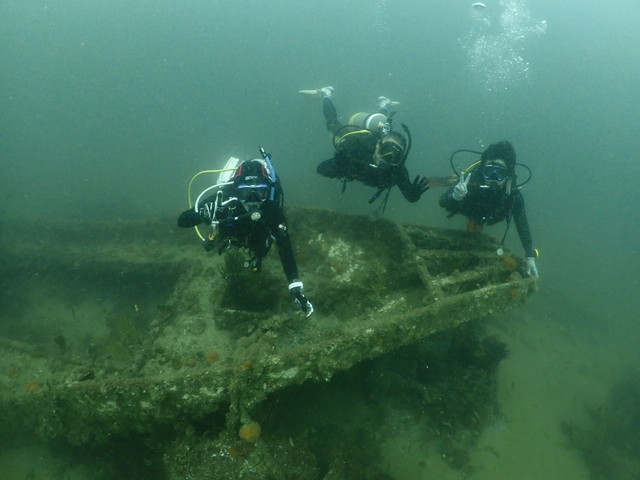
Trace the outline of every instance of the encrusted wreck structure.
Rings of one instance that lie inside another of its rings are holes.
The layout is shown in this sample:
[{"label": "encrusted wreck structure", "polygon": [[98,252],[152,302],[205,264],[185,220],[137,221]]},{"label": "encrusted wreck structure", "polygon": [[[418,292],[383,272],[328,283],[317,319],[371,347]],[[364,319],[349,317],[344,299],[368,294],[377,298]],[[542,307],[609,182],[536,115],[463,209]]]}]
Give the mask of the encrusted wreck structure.
[{"label": "encrusted wreck structure", "polygon": [[309,319],[293,308],[275,249],[257,275],[243,268],[243,252],[231,251],[222,256],[198,248],[196,237],[174,227],[175,220],[48,225],[39,231],[37,245],[26,231],[6,226],[0,248],[3,326],[0,330],[0,402],[1,440],[28,433],[44,441],[66,441],[70,446],[93,447],[134,438],[153,453],[153,463],[165,478],[320,478],[330,480],[349,478],[343,457],[325,448],[322,460],[310,444],[309,431],[292,430],[279,436],[263,420],[274,400],[309,385],[330,384],[336,376],[463,324],[522,306],[537,284],[522,274],[523,260],[507,251],[501,258],[496,255],[497,242],[489,236],[306,208],[288,208],[292,240],[307,294],[316,311]]}]

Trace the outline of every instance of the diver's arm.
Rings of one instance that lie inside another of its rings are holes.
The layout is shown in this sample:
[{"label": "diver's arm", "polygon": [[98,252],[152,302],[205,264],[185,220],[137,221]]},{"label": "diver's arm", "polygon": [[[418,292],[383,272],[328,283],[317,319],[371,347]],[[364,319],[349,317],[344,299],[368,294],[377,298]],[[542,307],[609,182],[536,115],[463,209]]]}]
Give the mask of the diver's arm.
[{"label": "diver's arm", "polygon": [[290,283],[298,277],[297,267],[292,248],[288,233],[287,221],[283,209],[273,201],[268,200],[263,203],[262,209],[263,217],[268,227],[268,233],[275,239],[277,246],[279,255],[285,275]]},{"label": "diver's arm", "polygon": [[524,199],[520,191],[513,192],[514,198],[513,212],[513,217],[519,237],[524,249],[526,257],[535,257],[536,255],[533,246],[532,238],[525,208]]},{"label": "diver's arm", "polygon": [[185,228],[192,227],[202,224],[203,220],[199,213],[195,212],[193,208],[183,211],[179,217],[178,222],[178,226]]},{"label": "diver's arm", "polygon": [[273,233],[275,237],[279,255],[285,275],[290,283],[298,279],[298,273],[297,266],[287,228],[286,223],[281,223],[274,229]]},{"label": "diver's arm", "polygon": [[213,205],[215,201],[215,196],[210,196],[200,203],[200,207],[198,213],[192,208],[182,212],[178,220],[178,226],[185,228],[193,227],[199,225],[204,222],[211,221],[206,214],[207,211],[213,211]]},{"label": "diver's arm", "polygon": [[282,265],[286,276],[289,283],[288,288],[292,299],[299,309],[303,311],[308,318],[314,311],[312,303],[305,297],[303,284],[299,279],[297,267],[287,229],[283,214],[280,214],[282,223],[278,223],[273,233],[275,237]]}]

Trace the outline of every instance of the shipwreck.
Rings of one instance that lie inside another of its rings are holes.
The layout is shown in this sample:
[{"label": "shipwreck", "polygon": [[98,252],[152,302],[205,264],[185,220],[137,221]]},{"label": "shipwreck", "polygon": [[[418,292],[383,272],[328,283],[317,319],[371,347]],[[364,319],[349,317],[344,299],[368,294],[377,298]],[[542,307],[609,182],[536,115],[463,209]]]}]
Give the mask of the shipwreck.
[{"label": "shipwreck", "polygon": [[258,275],[243,268],[243,251],[230,251],[221,256],[198,247],[198,237],[176,227],[174,218],[135,222],[51,223],[38,230],[37,243],[24,229],[6,225],[0,246],[3,326],[0,332],[0,439],[6,442],[18,435],[29,435],[43,442],[64,442],[72,447],[98,446],[133,437],[154,443],[155,465],[165,478],[345,478],[335,457],[313,458],[307,432],[289,433],[280,439],[273,437],[260,419],[272,399],[308,385],[330,384],[336,376],[466,323],[521,307],[536,288],[536,279],[523,275],[524,261],[509,251],[496,256],[497,241],[490,236],[307,208],[287,208],[292,240],[307,294],[316,310],[308,319],[292,305],[275,248]]}]

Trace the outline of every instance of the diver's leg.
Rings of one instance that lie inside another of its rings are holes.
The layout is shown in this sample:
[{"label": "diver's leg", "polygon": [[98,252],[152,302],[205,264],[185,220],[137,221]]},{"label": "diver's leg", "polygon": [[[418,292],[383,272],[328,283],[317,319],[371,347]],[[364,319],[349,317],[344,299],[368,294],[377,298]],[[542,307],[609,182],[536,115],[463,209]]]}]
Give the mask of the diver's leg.
[{"label": "diver's leg", "polygon": [[325,96],[323,99],[323,112],[327,128],[330,132],[334,133],[343,126],[338,120],[336,109],[330,97]]}]

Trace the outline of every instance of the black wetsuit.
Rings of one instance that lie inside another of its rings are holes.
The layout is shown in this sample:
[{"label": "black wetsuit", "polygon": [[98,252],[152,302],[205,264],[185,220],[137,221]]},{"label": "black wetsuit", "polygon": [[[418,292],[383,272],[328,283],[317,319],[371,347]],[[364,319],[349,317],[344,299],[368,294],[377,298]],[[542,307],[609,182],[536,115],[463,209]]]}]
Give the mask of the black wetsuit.
[{"label": "black wetsuit", "polygon": [[482,176],[478,169],[474,169],[468,187],[468,194],[460,201],[454,200],[452,194],[455,186],[450,187],[440,198],[439,204],[449,212],[451,216],[460,213],[479,225],[491,225],[507,219],[512,215],[517,229],[520,240],[523,246],[527,257],[536,257],[525,208],[524,199],[519,189],[513,189],[508,196],[504,188],[481,188]]},{"label": "black wetsuit", "polygon": [[366,185],[382,189],[390,188],[397,185],[406,199],[410,202],[416,202],[420,197],[422,193],[410,179],[408,172],[404,164],[396,166],[383,164],[376,166],[373,162],[373,156],[379,137],[371,131],[358,129],[354,127],[345,126],[338,121],[336,109],[330,98],[323,98],[323,111],[326,123],[327,129],[333,133],[342,136],[337,151],[332,158],[322,162],[317,168],[318,174],[331,178],[342,178],[361,181]]},{"label": "black wetsuit", "polygon": [[[288,232],[286,219],[283,211],[276,201],[266,200],[261,203],[259,208],[260,218],[254,221],[238,200],[233,202],[217,210],[215,220],[219,221],[217,234],[214,240],[205,240],[205,249],[217,248],[220,255],[228,245],[248,248],[254,255],[254,265],[259,269],[263,258],[267,255],[275,238],[283,269],[287,278],[290,283],[298,280],[298,271]],[[213,211],[215,195],[205,199],[201,206],[200,211],[196,213],[193,208],[183,212],[178,219],[178,227],[192,227],[205,223],[210,224],[212,220],[208,214]],[[230,195],[224,195],[225,200]]]}]

